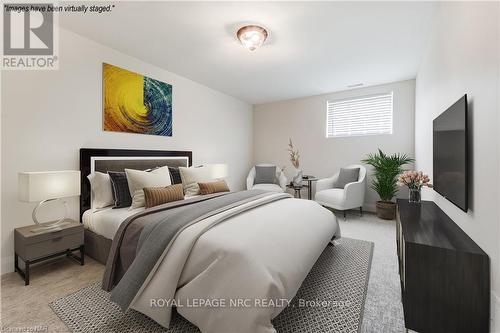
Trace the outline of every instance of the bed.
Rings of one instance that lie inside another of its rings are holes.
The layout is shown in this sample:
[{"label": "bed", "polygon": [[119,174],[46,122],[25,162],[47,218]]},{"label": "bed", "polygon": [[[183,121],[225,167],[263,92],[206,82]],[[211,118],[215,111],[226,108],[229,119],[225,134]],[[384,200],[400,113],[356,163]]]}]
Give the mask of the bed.
[{"label": "bed", "polygon": [[[173,309],[200,328],[202,332],[214,332],[268,333],[275,332],[271,322],[287,305],[294,296],[313,265],[331,240],[340,237],[340,230],[334,214],[312,201],[292,198],[289,194],[253,190],[200,196],[136,211],[115,209],[89,213],[82,209],[82,219],[86,229],[86,245],[91,247],[90,256],[95,255],[107,263],[102,288],[111,292],[111,299],[125,311],[133,309],[148,316],[163,326],[168,328]],[[113,156],[111,164],[116,168],[130,168],[129,159],[119,159],[117,163]],[[106,171],[110,164],[100,164],[96,158],[88,158],[94,165],[94,170]],[[177,158],[184,157],[188,152],[176,152]],[[183,159],[190,166],[192,156],[189,152],[189,159]],[[127,151],[128,157],[133,157],[135,151]],[[132,158],[141,166],[140,158]],[[178,163],[171,159],[162,163]],[[91,172],[90,164],[85,172]],[[82,182],[85,173],[82,169]]]},{"label": "bed", "polygon": [[80,155],[81,186],[80,207],[80,216],[85,228],[85,253],[102,264],[106,263],[109,251],[114,235],[120,224],[126,217],[135,214],[126,208],[116,209],[109,208],[101,211],[95,212],[91,212],[91,196],[90,183],[87,176],[93,172],[98,171],[106,173],[108,171],[122,171],[126,168],[143,170],[160,166],[170,166],[175,167],[192,165],[192,151],[186,151],[136,150],[124,149],[114,149],[80,148]]}]

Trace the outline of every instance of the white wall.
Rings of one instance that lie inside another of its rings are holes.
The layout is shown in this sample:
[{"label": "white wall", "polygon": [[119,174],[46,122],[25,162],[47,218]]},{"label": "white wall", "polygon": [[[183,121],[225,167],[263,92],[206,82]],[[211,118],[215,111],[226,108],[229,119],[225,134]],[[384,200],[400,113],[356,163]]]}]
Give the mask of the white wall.
[{"label": "white wall", "polygon": [[[493,317],[492,326],[492,332],[500,332],[500,296],[498,290],[492,293],[492,319]],[[500,129],[500,117],[498,114],[500,114],[500,58],[499,62],[497,74],[497,102],[498,108],[497,119],[498,128]],[[500,56],[500,4],[497,9],[498,16],[497,17],[497,30],[498,36],[497,40],[499,44],[497,47]],[[497,203],[498,203],[497,207],[500,207],[500,143],[498,146],[499,163],[498,168],[498,188],[499,194]],[[497,142],[500,142],[500,130],[496,132],[498,136]],[[500,239],[500,226],[498,229],[498,234],[497,239]],[[500,259],[500,252],[498,254]],[[498,250],[500,251],[500,246]]]},{"label": "white wall", "polygon": [[[60,66],[58,71],[7,71],[2,74],[2,112],[1,219],[2,236],[1,241],[2,273],[13,271],[13,228],[31,224],[31,212],[34,205],[17,201],[17,172],[24,171],[79,169],[79,147],[173,150],[192,150],[194,163],[224,162],[229,164],[229,186],[234,189],[243,189],[244,182],[252,161],[252,106],[246,103],[164,70],[101,45],[68,31],[60,29]],[[106,132],[102,128],[102,62],[113,64],[164,81],[173,85],[173,137]],[[71,209],[71,217],[78,218],[78,198],[71,198],[68,202]]]},{"label": "white wall", "polygon": [[[443,3],[439,4],[435,19],[436,24],[431,34],[428,46],[417,75],[416,86],[415,155],[417,168],[432,173],[432,120],[464,94],[468,94],[470,115],[471,169],[470,209],[466,214],[430,189],[424,192],[424,198],[432,199],[489,255],[492,273],[491,285],[494,292],[500,292],[499,269],[499,165],[499,122],[498,115],[500,111],[498,102],[499,86],[499,6],[497,2],[483,3],[463,2]],[[500,326],[493,331],[500,332]],[[498,311],[493,306],[492,313]]]},{"label": "white wall", "polygon": [[[254,106],[254,163],[275,163],[279,166],[286,166],[285,171],[289,177],[292,170],[287,151],[288,138],[292,138],[294,144],[299,148],[301,156],[300,162],[305,174],[310,174],[321,177],[328,177],[334,174],[342,167],[354,163],[358,163],[369,153],[375,153],[379,147],[386,153],[402,152],[414,156],[414,103],[415,83],[414,79],[394,83],[316,96],[258,105]],[[384,93],[394,91],[394,98],[393,135],[364,136],[340,138],[326,138],[326,106],[328,100],[379,93]],[[369,189],[365,198],[365,209],[372,210],[378,197],[376,193]]]}]

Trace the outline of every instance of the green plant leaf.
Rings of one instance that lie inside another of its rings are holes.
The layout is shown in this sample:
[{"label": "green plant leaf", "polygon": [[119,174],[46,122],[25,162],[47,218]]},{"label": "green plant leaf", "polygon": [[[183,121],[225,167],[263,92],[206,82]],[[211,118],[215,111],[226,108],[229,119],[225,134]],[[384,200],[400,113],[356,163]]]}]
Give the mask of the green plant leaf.
[{"label": "green plant leaf", "polygon": [[397,176],[404,171],[404,165],[414,162],[414,159],[405,154],[396,153],[391,155],[387,155],[379,148],[377,154],[368,154],[366,158],[361,161],[373,167],[373,176],[371,184],[371,188],[376,191],[382,201],[391,201],[397,193],[398,188],[397,185]]}]

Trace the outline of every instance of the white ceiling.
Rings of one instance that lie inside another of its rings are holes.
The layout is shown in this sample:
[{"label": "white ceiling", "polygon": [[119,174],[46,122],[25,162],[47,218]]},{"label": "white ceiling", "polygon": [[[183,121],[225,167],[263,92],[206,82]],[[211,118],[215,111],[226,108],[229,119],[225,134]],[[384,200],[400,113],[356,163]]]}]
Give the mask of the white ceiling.
[{"label": "white ceiling", "polygon": [[[429,30],[435,4],[429,2],[206,2],[117,2],[112,14],[61,14],[60,19],[61,26],[128,54],[253,104],[314,95],[347,89],[348,85],[362,83],[366,86],[414,78],[420,62]],[[237,28],[248,23],[257,23],[268,29],[270,37],[261,49],[251,52],[242,47],[234,36]]]}]

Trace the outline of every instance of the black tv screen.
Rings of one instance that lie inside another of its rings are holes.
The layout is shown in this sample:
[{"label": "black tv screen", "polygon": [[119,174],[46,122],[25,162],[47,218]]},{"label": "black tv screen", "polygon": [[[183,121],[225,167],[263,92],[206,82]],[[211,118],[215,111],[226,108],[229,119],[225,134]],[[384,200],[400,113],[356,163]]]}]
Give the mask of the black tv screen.
[{"label": "black tv screen", "polygon": [[440,194],[464,211],[468,211],[468,156],[467,95],[465,95],[457,101],[433,121],[433,181],[434,189]]}]

